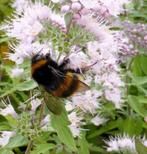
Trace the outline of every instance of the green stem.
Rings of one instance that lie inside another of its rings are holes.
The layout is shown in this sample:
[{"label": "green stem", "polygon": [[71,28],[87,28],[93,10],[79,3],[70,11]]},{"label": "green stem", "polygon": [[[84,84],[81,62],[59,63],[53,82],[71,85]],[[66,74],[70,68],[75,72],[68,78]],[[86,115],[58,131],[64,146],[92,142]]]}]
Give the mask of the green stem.
[{"label": "green stem", "polygon": [[33,142],[31,139],[28,144],[27,148],[25,152],[25,154],[30,154],[31,148],[32,150]]},{"label": "green stem", "polygon": [[40,126],[41,123],[41,119],[42,121],[44,110],[45,104],[44,100],[41,105],[40,111],[39,124]]},{"label": "green stem", "polygon": [[[130,80],[128,75],[128,71],[132,70],[131,69],[131,66],[133,61],[133,57],[128,64],[126,69],[127,73],[126,78],[126,94],[128,97],[129,93],[129,86]],[[129,105],[130,104],[127,105],[128,109],[128,115],[131,115],[132,114],[132,110]]]},{"label": "green stem", "polygon": [[[40,113],[39,120],[39,126],[40,126],[42,118],[43,118],[43,114],[45,105],[44,101],[41,105]],[[33,140],[31,138],[28,144],[27,148],[25,152],[25,154],[30,154],[30,152],[32,148],[33,144]]]}]

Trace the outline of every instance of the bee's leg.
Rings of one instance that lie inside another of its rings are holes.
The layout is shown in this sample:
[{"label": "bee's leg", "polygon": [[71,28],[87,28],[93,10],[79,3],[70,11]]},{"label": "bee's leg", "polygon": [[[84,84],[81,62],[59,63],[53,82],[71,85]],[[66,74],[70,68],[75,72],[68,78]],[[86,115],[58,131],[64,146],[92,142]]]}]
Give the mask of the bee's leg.
[{"label": "bee's leg", "polygon": [[66,70],[68,70],[68,71],[73,73],[82,74],[85,72],[83,69],[79,68],[75,69],[70,68]]},{"label": "bee's leg", "polygon": [[67,59],[63,60],[63,61],[59,66],[60,69],[65,69],[69,71],[69,72],[81,74],[84,70],[84,69],[79,68],[75,69],[69,68],[66,69],[66,67],[70,62],[70,60],[68,59]]},{"label": "bee's leg", "polygon": [[68,63],[69,65],[70,60],[68,59],[64,59],[63,61],[59,66],[59,68],[64,69],[65,68]]},{"label": "bee's leg", "polygon": [[97,61],[92,64],[82,68],[77,68],[76,70],[72,70],[76,73],[78,73],[83,74],[87,71],[93,66],[96,64],[97,64],[98,61]]}]

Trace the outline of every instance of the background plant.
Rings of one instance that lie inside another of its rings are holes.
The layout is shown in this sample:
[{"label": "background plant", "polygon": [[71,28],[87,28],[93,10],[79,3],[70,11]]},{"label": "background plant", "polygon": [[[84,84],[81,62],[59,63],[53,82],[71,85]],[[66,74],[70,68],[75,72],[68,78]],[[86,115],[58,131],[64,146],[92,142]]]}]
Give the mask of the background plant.
[{"label": "background plant", "polygon": [[[110,8],[107,2],[99,3],[102,9],[93,9],[95,1],[88,3],[90,1],[80,1],[80,3],[76,1],[68,1],[62,4],[51,1],[46,1],[39,3],[29,4],[30,1],[23,1],[20,5],[17,0],[12,6],[15,8],[6,7],[6,2],[0,2],[3,14],[3,19],[16,8],[16,14],[11,16],[1,27],[6,32],[7,36],[2,32],[0,41],[1,45],[0,96],[1,100],[0,123],[1,139],[0,137],[1,154],[15,153],[19,154],[26,153],[51,154],[60,153],[68,154],[73,153],[85,154],[92,153],[100,153],[104,154],[109,153],[135,153],[144,154],[147,150],[146,132],[147,126],[146,98],[147,88],[146,66],[147,61],[146,52],[147,37],[146,30],[146,1],[134,1],[126,6],[121,13],[117,10]],[[54,59],[59,60],[69,53],[71,61],[70,66],[74,68],[83,65],[88,62],[99,61],[97,66],[92,67],[93,71],[85,74],[86,82],[91,85],[91,90],[84,94],[73,97],[71,101],[64,100],[66,111],[65,109],[59,117],[50,113],[45,105],[41,92],[36,83],[31,79],[30,70],[30,63],[31,53],[37,52],[42,48],[42,53],[51,52]],[[11,24],[17,19],[18,23],[24,21],[28,22],[23,13],[30,5],[40,9],[37,21],[32,29],[28,28],[30,37],[26,32],[26,28],[21,34],[16,26]],[[65,14],[64,18],[60,15],[61,11]],[[75,24],[70,24],[72,18]],[[7,45],[8,40],[10,44],[9,49]],[[86,10],[80,10],[82,6]],[[4,8],[9,11],[3,11]],[[120,50],[113,51],[117,48]],[[116,2],[116,6],[120,4]],[[42,8],[46,11],[43,12]],[[80,12],[81,16],[78,16]]]}]

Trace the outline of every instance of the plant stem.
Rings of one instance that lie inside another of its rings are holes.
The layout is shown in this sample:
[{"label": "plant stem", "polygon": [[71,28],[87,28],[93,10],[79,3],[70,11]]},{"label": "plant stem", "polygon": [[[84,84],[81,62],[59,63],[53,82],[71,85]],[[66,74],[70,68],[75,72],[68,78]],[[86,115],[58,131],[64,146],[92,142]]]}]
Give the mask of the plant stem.
[{"label": "plant stem", "polygon": [[[41,105],[40,111],[39,122],[39,126],[40,126],[42,118],[43,118],[43,114],[45,105],[44,100],[43,103]],[[31,138],[28,144],[27,148],[25,152],[25,154],[30,154],[30,152],[32,148],[33,144],[33,140]]]},{"label": "plant stem", "polygon": [[[131,59],[131,62],[130,60],[126,68],[126,73],[127,71],[126,78],[126,94],[128,98],[129,92],[129,87],[130,79],[128,75],[128,73],[131,69],[131,64],[132,66],[133,59]],[[132,110],[128,103],[127,104],[128,109],[127,107],[128,115],[130,116],[132,112]]]},{"label": "plant stem", "polygon": [[39,126],[41,123],[41,121],[43,117],[44,108],[45,106],[45,102],[43,101],[41,105],[40,111],[39,122]]},{"label": "plant stem", "polygon": [[27,148],[25,152],[25,154],[30,154],[31,149],[33,145],[33,141],[31,139],[28,144]]},{"label": "plant stem", "polygon": [[67,27],[67,30],[66,35],[68,35],[68,33],[69,33],[72,22],[72,17]]}]

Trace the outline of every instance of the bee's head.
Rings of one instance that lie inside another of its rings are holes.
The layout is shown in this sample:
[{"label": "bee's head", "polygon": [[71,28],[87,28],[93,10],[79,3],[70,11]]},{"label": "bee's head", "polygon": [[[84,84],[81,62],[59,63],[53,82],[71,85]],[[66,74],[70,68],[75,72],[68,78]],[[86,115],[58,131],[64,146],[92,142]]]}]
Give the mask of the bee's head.
[{"label": "bee's head", "polygon": [[33,64],[38,62],[42,60],[49,60],[50,58],[50,54],[49,53],[45,55],[41,54],[37,54],[33,56],[31,61],[32,63]]}]

